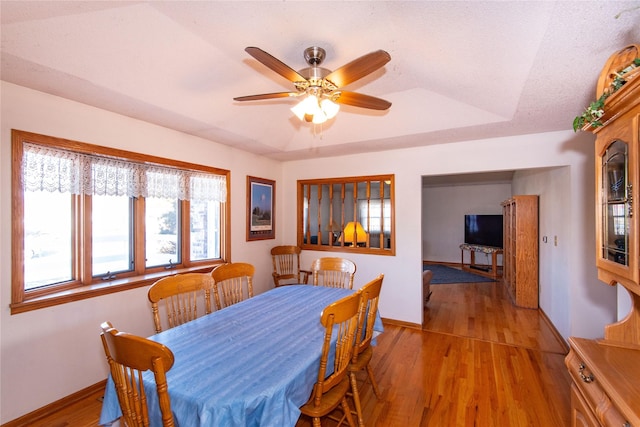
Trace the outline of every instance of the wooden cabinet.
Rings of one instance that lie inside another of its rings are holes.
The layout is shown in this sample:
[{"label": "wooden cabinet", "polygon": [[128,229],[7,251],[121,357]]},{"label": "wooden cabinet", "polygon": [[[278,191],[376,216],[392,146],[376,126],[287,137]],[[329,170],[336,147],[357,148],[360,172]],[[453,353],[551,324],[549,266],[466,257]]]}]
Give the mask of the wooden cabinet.
[{"label": "wooden cabinet", "polygon": [[640,349],[626,347],[604,340],[593,340],[577,338],[570,338],[571,350],[565,361],[572,379],[572,410],[572,425],[577,426],[583,425],[590,426],[640,426],[640,367],[637,363],[640,355]]},{"label": "wooden cabinet", "polygon": [[603,281],[610,284],[618,282],[633,290],[636,294],[640,293],[638,255],[638,212],[634,212],[634,193],[638,193],[638,121],[640,117],[639,99],[640,95],[640,78],[636,78],[626,84],[606,100],[602,121],[603,125],[592,129],[596,136],[596,245],[596,261],[599,277]]},{"label": "wooden cabinet", "polygon": [[513,300],[515,305],[527,308],[538,308],[538,195],[519,195],[502,202],[504,227],[503,281]]},{"label": "wooden cabinet", "polygon": [[588,405],[575,385],[576,384],[571,384],[571,427],[600,427],[600,424],[594,416]]},{"label": "wooden cabinet", "polygon": [[[571,337],[569,341],[571,349],[565,361],[573,381],[571,390],[572,426],[640,426],[640,297],[638,251],[639,234],[637,200],[639,168],[638,155],[640,132],[640,67],[634,66],[634,59],[639,57],[640,45],[631,45],[612,55],[600,75],[596,92],[597,98],[608,90],[600,126],[587,125],[583,129],[596,133],[595,158],[596,186],[596,264],[599,279],[610,285],[621,284],[631,296],[631,311],[623,320],[606,326],[603,340],[591,340]],[[616,92],[611,90],[611,83],[622,75],[626,81]]]}]

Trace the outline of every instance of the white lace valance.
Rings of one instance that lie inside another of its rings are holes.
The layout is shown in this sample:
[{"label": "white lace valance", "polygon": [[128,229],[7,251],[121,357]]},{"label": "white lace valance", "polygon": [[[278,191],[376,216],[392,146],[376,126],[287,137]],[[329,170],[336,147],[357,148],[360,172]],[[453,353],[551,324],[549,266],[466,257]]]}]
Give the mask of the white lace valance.
[{"label": "white lace valance", "polygon": [[225,202],[227,185],[225,176],[155,165],[144,164],[95,155],[90,155],[25,143],[23,158],[23,175],[25,191],[43,191],[76,194],[139,197],[152,197],[198,201],[210,201]]}]

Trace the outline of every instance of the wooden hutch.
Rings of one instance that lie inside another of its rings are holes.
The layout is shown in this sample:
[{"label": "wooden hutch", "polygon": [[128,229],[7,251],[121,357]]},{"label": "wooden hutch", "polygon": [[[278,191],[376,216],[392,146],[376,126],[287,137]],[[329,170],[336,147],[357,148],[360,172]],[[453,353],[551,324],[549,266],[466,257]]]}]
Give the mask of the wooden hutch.
[{"label": "wooden hutch", "polygon": [[[601,126],[586,124],[583,129],[591,131],[596,135],[596,257],[596,263],[599,279],[612,286],[618,283],[627,290],[631,298],[631,311],[623,320],[605,327],[604,339],[594,340],[570,337],[571,350],[565,361],[572,379],[571,392],[571,414],[572,426],[640,426],[640,287],[639,244],[640,236],[638,198],[640,168],[638,155],[640,134],[640,68],[634,62],[640,55],[640,45],[631,45],[613,54],[605,65],[598,80],[596,95],[599,99],[605,93],[604,115],[599,119]],[[611,88],[621,83],[621,79],[627,82],[616,90]]]}]

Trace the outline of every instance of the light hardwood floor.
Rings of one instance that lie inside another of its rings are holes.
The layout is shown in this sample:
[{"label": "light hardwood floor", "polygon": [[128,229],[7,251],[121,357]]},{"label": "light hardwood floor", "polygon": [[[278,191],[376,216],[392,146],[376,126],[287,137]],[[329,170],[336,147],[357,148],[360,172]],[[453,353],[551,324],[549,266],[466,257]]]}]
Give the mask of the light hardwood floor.
[{"label": "light hardwood floor", "polygon": [[[510,427],[521,426],[558,427],[570,425],[569,377],[563,361],[566,353],[565,344],[559,341],[538,310],[514,308],[499,282],[431,285],[433,294],[424,313],[425,319],[423,330],[409,328],[387,323],[375,349],[372,365],[383,396],[380,401],[375,398],[368,382],[360,386],[366,426],[410,427],[414,426],[433,427],[453,426]],[[37,427],[96,426],[100,409],[100,392],[46,419],[28,425]],[[307,427],[312,424],[306,419],[300,419],[295,427]],[[334,422],[328,421],[322,425],[333,426]]]}]

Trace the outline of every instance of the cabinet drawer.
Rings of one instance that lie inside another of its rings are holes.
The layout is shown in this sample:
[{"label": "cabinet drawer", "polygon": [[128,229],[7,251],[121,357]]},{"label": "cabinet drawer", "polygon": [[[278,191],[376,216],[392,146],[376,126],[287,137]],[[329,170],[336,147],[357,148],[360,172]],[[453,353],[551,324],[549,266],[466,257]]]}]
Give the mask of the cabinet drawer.
[{"label": "cabinet drawer", "polygon": [[[602,426],[609,427],[617,427],[630,426],[613,404],[607,395],[601,387],[597,379],[587,365],[571,350],[565,361],[575,386],[578,397],[583,397],[586,404]],[[576,410],[576,408],[572,408],[572,412]],[[572,397],[572,406],[573,404],[573,395]]]},{"label": "cabinet drawer", "polygon": [[601,425],[596,418],[588,404],[585,402],[583,397],[575,384],[571,384],[571,427],[600,427]]}]

